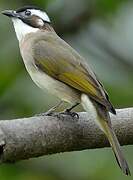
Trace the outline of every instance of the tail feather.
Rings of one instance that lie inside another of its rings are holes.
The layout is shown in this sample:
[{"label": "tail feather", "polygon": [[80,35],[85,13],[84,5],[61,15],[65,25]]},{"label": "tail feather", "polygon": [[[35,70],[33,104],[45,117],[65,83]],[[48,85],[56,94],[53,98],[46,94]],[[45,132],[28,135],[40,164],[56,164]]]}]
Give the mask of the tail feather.
[{"label": "tail feather", "polygon": [[108,112],[104,106],[99,104],[93,100],[89,98],[86,94],[82,94],[81,97],[81,102],[85,110],[90,112],[90,110],[93,111],[96,116],[95,119],[96,119],[98,124],[103,132],[104,132],[108,139],[113,151],[116,158],[117,162],[119,166],[122,170],[124,174],[129,175],[130,175],[130,171],[127,163],[121,150],[120,145],[113,129],[111,123],[110,117]]},{"label": "tail feather", "polygon": [[125,159],[121,149],[120,146],[120,145],[116,136],[113,129],[108,125],[108,121],[107,123],[104,119],[102,123],[102,124],[104,131],[104,132],[106,135],[109,141],[115,156],[118,164],[119,166],[122,170],[124,174],[129,175],[130,175],[130,171],[127,163]]}]

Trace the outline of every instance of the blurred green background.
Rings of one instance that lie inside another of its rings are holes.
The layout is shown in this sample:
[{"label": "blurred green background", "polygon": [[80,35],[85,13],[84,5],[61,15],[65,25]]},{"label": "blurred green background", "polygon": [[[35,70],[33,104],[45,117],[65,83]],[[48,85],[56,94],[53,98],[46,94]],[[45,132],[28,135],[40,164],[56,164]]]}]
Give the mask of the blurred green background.
[{"label": "blurred green background", "polygon": [[[0,0],[0,11],[7,9],[14,9],[26,5],[36,5],[45,9],[51,18],[54,27],[58,34],[70,44],[86,58],[89,62],[109,93],[111,101],[112,101],[116,108],[128,107],[133,106],[133,1],[127,0],[54,0],[40,0],[36,1],[24,0]],[[103,149],[90,150],[52,155],[16,163],[12,165],[0,165],[0,180],[70,180],[74,179],[81,180],[118,180],[133,179],[132,177],[125,177],[121,172],[116,164],[110,148]],[[27,117],[47,110],[59,100],[56,98],[41,91],[31,80],[24,67],[19,51],[18,43],[11,23],[8,18],[7,18],[0,14],[0,40],[1,44],[0,51],[0,119],[10,119],[20,117]],[[133,150],[132,146],[125,146],[123,149],[130,166],[133,175]]]}]

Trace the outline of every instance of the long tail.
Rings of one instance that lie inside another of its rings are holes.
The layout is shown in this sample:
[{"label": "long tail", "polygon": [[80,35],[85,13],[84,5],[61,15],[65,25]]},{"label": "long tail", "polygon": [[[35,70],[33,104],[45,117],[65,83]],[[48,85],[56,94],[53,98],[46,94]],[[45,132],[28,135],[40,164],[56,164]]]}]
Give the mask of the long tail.
[{"label": "long tail", "polygon": [[90,113],[94,112],[95,118],[96,119],[98,124],[103,132],[104,132],[107,137],[109,141],[115,156],[118,164],[119,166],[122,170],[124,174],[129,175],[130,175],[130,171],[127,163],[121,150],[120,145],[113,129],[111,125],[111,122],[109,114],[105,107],[97,103],[91,99],[89,99],[89,98],[86,94],[82,94],[81,97],[81,102],[85,110]]}]

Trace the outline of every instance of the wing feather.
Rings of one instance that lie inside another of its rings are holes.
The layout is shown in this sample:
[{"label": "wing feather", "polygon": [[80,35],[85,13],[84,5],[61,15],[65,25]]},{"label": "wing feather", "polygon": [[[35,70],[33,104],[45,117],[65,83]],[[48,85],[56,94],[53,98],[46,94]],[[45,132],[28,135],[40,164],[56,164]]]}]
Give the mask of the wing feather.
[{"label": "wing feather", "polygon": [[70,46],[64,41],[56,35],[50,35],[49,38],[47,34],[47,37],[42,38],[35,42],[34,44],[33,53],[35,61],[35,63],[39,69],[58,80],[78,90],[87,94],[96,101],[104,106],[113,113],[112,108],[114,111],[114,109],[110,102],[108,98],[107,99],[108,96],[101,83],[98,81],[96,76],[92,71],[89,66],[81,56]]}]

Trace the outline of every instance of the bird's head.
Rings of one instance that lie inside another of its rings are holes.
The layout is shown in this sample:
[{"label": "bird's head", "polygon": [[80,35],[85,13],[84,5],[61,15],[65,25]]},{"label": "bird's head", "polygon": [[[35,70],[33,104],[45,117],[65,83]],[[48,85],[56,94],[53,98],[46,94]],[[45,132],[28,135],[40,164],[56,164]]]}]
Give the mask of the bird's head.
[{"label": "bird's head", "polygon": [[27,6],[20,8],[15,11],[13,10],[6,10],[1,13],[11,18],[12,19],[16,34],[19,41],[21,41],[23,37],[29,33],[38,31],[40,29],[48,29],[46,28],[50,26],[50,20],[48,16],[44,11],[37,7],[33,6]]}]

